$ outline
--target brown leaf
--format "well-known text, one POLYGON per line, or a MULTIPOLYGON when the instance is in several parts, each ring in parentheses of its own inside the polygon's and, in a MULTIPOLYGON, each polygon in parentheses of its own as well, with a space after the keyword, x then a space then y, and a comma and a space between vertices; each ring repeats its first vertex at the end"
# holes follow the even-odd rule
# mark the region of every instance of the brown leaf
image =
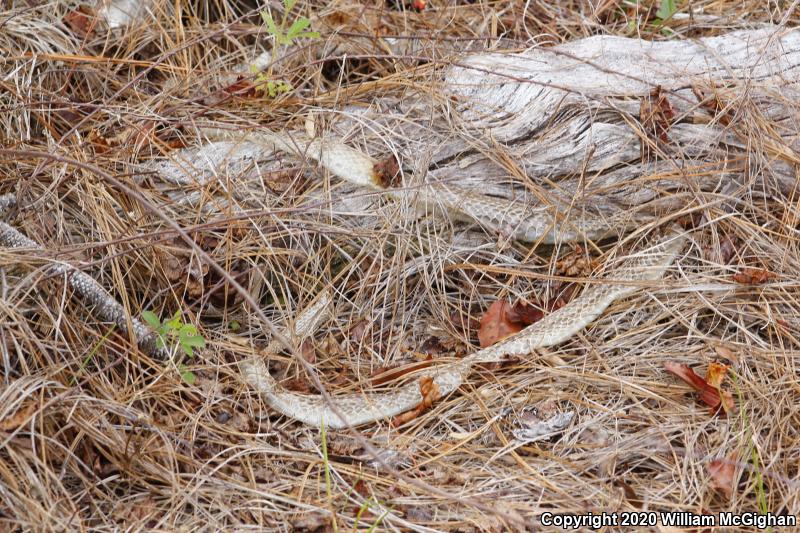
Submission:
POLYGON ((375 164, 374 167, 375 178, 378 184, 386 188, 393 187, 400 185, 398 182, 400 177, 400 166, 398 161, 394 154, 391 154, 385 159, 375 164))
POLYGON ((546 307, 548 311, 556 311, 571 301, 575 294, 577 287, 576 283, 567 283, 566 286, 559 288, 557 297, 548 301, 546 307))
POLYGON ((713 88, 714 92, 709 96, 701 87, 693 86, 692 90, 702 107, 708 112, 712 119, 718 121, 721 125, 725 126, 729 125, 733 115, 731 110, 721 99, 716 87, 713 88))
POLYGON ((419 405, 415 408, 411 410, 394 417, 391 424, 394 428, 404 424, 409 421, 415 419, 431 407, 441 396, 438 386, 434 382, 432 377, 425 376, 419 379, 419 386, 420 392, 423 398, 419 405))
POLYGON ((313 340, 309 338, 303 341, 300 347, 300 354, 308 363, 313 364, 316 362, 316 354, 313 340))
POLYGON ((76 9, 66 14, 63 19, 64 24, 78 36, 83 38, 93 33, 98 21, 96 14, 89 6, 81 5, 76 9))
MULTIPOLYGON (((660 86, 656 86, 646 97, 642 98, 640 105, 640 121, 644 130, 650 138, 654 139, 658 144, 665 144, 669 143, 668 131, 670 128, 675 117, 675 112, 668 100, 665 92, 660 86)), ((643 152, 647 150, 646 144, 643 140, 642 145, 643 152)))
POLYGON ((684 364, 671 362, 667 362, 663 364, 667 371, 678 377, 698 391, 700 400, 710 406, 715 413, 722 402, 719 391, 712 386, 704 379, 698 375, 690 368, 684 364))
POLYGON ((746 267, 743 268, 737 273, 733 275, 733 280, 741 284, 752 285, 761 284, 773 278, 774 274, 764 269, 746 267))
POLYGON ((295 377, 282 382, 282 386, 286 388, 287 390, 300 393, 307 394, 311 393, 315 391, 313 384, 305 377, 295 377))
POLYGON ((228 94, 243 98, 254 98, 258 96, 258 91, 252 79, 239 75, 236 81, 222 88, 222 91, 228 94))
POLYGON ((738 356, 730 348, 720 345, 715 346, 715 351, 718 356, 728 361, 733 364, 738 363, 738 356))
POLYGON ((731 235, 727 235, 720 240, 719 255, 719 259, 721 264, 728 264, 735 254, 737 249, 737 243, 735 237, 729 236, 731 235))
POLYGON ((513 321, 508 316, 512 310, 512 306, 504 299, 494 302, 482 317, 478 333, 479 344, 482 349, 492 345, 509 336, 521 331, 524 327, 521 323, 513 321))
POLYGON ((331 515, 320 511, 309 511, 298 516, 291 520, 290 524, 293 532, 302 533, 328 533, 334 531, 331 520, 331 515))
MULTIPOLYGON (((352 486, 354 492, 361 496, 365 500, 370 497, 370 491, 368 486, 366 482, 362 479, 358 479, 352 486)), ((362 516, 363 518, 367 517, 362 515, 370 511, 369 507, 364 507, 356 505, 351 508, 351 512, 354 517, 362 516)))
POLYGON ((367 320, 361 319, 351 328, 348 335, 351 341, 358 343, 363 342, 368 334, 368 330, 369 324, 367 320))
POLYGON ((15 430, 24 424, 28 422, 30 418, 36 410, 37 406, 37 403, 33 401, 29 401, 25 406, 20 408, 12 415, 0 420, 0 431, 10 431, 15 430))
POLYGON ((532 324, 542 319, 544 315, 543 311, 540 307, 529 304, 525 302, 517 302, 507 310, 506 317, 510 322, 525 326, 532 324))
POLYGON ((710 461, 707 465, 707 470, 709 474, 711 487, 725 495, 728 499, 732 498, 736 482, 735 477, 736 453, 732 453, 727 458, 721 459, 717 459, 710 461))
POLYGON ((456 331, 462 334, 466 337, 469 337, 471 332, 479 328, 479 321, 475 319, 472 315, 466 312, 453 311, 449 315, 449 319, 456 331))
POLYGON ((712 362, 709 366, 706 375, 706 380, 709 385, 716 389, 721 399, 722 406, 726 413, 730 413, 734 407, 732 395, 729 392, 722 390, 722 384, 727 374, 729 366, 718 362, 712 362))
POLYGON ((158 512, 157 502, 152 496, 147 495, 142 498, 140 497, 124 506, 120 506, 120 511, 122 522, 127 525, 132 526, 136 525, 140 526, 148 524, 147 519, 155 517, 158 512))
POLYGON ((719 390, 728 370, 728 365, 716 362, 712 362, 709 366, 706 375, 706 382, 717 390, 719 390))

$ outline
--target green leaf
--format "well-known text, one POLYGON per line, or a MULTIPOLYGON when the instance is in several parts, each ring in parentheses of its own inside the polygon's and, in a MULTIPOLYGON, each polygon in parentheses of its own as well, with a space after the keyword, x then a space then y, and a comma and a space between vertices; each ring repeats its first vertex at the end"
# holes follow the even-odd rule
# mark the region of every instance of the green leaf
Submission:
POLYGON ((161 320, 154 312, 149 310, 144 310, 141 314, 142 319, 149 325, 155 329, 159 330, 161 326, 161 320))
POLYGON ((304 32, 296 36, 296 38, 306 38, 315 39, 320 37, 320 33, 316 31, 310 31, 308 32, 304 32))
POLYGON ((200 336, 189 336, 183 337, 180 338, 180 342, 185 346, 196 347, 201 348, 205 348, 206 344, 204 338, 200 336))
POLYGON ((179 330, 183 324, 181 317, 181 311, 177 310, 171 319, 165 324, 171 332, 179 330))
POLYGON ((658 11, 656 12, 656 16, 663 20, 669 19, 671 17, 677 12, 676 0, 661 0, 661 2, 658 11))
POLYGON ((304 17, 301 17, 294 21, 291 26, 286 33, 287 39, 294 39, 304 31, 311 23, 309 19, 304 17))
POLYGON ((285 9, 287 13, 292 10, 296 2, 296 0, 283 0, 283 2, 285 9))
POLYGON ((241 326, 239 322, 235 320, 234 320, 229 323, 229 329, 234 332, 236 332, 240 330, 241 326))
POLYGON ((265 11, 261 11, 261 16, 263 20, 267 27, 269 33, 274 36, 278 36, 279 32, 277 27, 273 19, 268 11, 264 10, 265 11))
POLYGON ((179 334, 181 337, 186 336, 192 336, 197 335, 197 331, 196 327, 192 324, 183 324, 179 330, 179 334))
POLYGON ((182 378, 187 384, 192 385, 196 382, 196 375, 192 372, 187 370, 183 370, 181 373, 182 378))

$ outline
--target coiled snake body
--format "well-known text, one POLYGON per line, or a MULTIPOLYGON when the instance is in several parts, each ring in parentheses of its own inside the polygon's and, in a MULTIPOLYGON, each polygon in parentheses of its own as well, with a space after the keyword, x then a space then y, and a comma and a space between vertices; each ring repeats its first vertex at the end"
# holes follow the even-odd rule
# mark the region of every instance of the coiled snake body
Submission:
MULTIPOLYGON (((649 248, 638 251, 617 265, 606 269, 603 281, 592 285, 567 305, 498 344, 478 351, 467 357, 425 373, 420 378, 429 378, 436 387, 437 397, 443 396, 457 389, 475 364, 498 361, 508 356, 526 356, 538 348, 548 347, 563 342, 593 321, 614 301, 637 290, 639 283, 659 279, 681 251, 686 239, 685 234, 677 228, 671 228, 661 239, 649 248)), ((287 416, 317 426, 323 423, 333 428, 359 425, 396 415, 414 408, 424 401, 419 382, 413 381, 389 393, 338 395, 328 402, 322 396, 301 394, 289 391, 275 381, 260 358, 242 362, 242 370, 249 385, 262 394, 270 406, 287 416)), ((579 226, 573 226, 564 234, 553 230, 556 226, 552 216, 545 211, 534 213, 511 209, 498 210, 496 203, 444 185, 428 185, 424 187, 425 200, 442 203, 450 210, 485 224, 498 222, 514 229, 514 236, 522 240, 552 242, 574 240, 579 237, 596 238, 604 236, 609 228, 609 221, 588 219, 579 226)), ((374 188, 381 188, 374 174, 374 161, 360 152, 340 143, 317 140, 309 141, 303 153, 316 160, 334 174, 349 181, 374 188)), ((326 315, 331 299, 324 295, 298 318, 294 333, 301 336, 309 334, 326 315)), ((298 145, 287 141, 279 135, 258 133, 248 138, 287 152, 296 153, 298 145)), ((402 194, 397 191, 385 190, 392 194, 402 194)))

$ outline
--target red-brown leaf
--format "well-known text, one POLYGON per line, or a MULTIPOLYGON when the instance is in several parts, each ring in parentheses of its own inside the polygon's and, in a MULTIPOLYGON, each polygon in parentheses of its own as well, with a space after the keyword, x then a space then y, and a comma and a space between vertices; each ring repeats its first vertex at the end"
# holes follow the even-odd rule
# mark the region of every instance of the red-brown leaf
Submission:
POLYGON ((710 486, 724 494, 728 499, 732 499, 735 485, 735 478, 736 454, 734 453, 723 459, 717 459, 713 460, 707 464, 707 468, 710 478, 710 486))
POLYGON ((519 324, 525 326, 535 323, 543 318, 544 314, 541 308, 524 302, 519 302, 507 308, 506 317, 510 322, 519 324))
POLYGON ((481 319, 478 335, 479 343, 482 348, 490 346, 509 336, 521 331, 524 327, 521 323, 509 319, 509 314, 512 309, 511 305, 504 299, 495 301, 486 312, 481 319))
POLYGON ((663 365, 667 371, 678 377, 698 391, 700 400, 709 406, 715 411, 719 408, 722 401, 720 397, 719 391, 712 386, 704 379, 698 375, 690 368, 687 365, 673 362, 667 362, 663 365))
POLYGON ((29 401, 27 404, 20 408, 13 414, 1 420, 0 421, 0 431, 9 431, 14 430, 26 423, 29 422, 31 417, 37 409, 38 404, 34 401, 29 401))
POLYGON ((93 10, 87 6, 80 6, 65 15, 63 19, 64 24, 71 29, 73 33, 80 37, 85 37, 93 32, 97 23, 97 17, 93 10))
POLYGON ((753 285, 764 283, 774 277, 774 274, 764 269, 745 267, 737 273, 733 275, 733 280, 740 284, 753 285))
POLYGON ((417 418, 432 406, 434 402, 441 398, 441 395, 438 387, 430 376, 426 376, 419 379, 419 386, 420 392, 423 398, 419 405, 415 408, 411 410, 394 417, 391 423, 393 427, 397 427, 417 418))

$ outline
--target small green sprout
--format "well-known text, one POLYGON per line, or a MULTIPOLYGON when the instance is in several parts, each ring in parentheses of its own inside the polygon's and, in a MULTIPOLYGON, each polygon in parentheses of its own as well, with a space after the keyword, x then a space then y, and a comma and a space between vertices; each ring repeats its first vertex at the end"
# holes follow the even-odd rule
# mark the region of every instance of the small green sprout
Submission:
MULTIPOLYGON (((204 348, 206 344, 204 338, 198 335, 196 327, 192 324, 184 323, 179 309, 169 321, 163 321, 152 311, 146 310, 142 312, 143 320, 154 329, 158 336, 156 343, 159 348, 166 348, 179 346, 188 357, 192 358, 194 354, 194 348, 204 348)), ((183 365, 179 365, 181 376, 185 382, 191 385, 197 379, 194 373, 186 369, 183 365)))
POLYGON ((656 13, 656 18, 652 21, 654 29, 660 29, 661 33, 666 36, 669 36, 675 33, 672 29, 664 26, 665 22, 669 21, 678 11, 678 8, 676 0, 661 0, 659 7, 656 13))
POLYGON ((668 19, 672 17, 678 10, 676 3, 676 0, 661 0, 660 6, 655 15, 663 21, 668 19))
MULTIPOLYGON (((270 13, 265 10, 260 13, 269 34, 275 38, 276 44, 284 47, 292 45, 297 39, 306 38, 314 39, 321 37, 317 31, 306 31, 312 22, 306 17, 298 17, 289 25, 288 15, 295 5, 297 0, 283 0, 285 14, 283 20, 277 25, 270 13)), ((256 65, 252 65, 250 71, 255 76, 254 85, 256 89, 272 98, 290 92, 293 88, 291 84, 284 80, 273 80, 272 75, 272 68, 266 74, 256 65)))
POLYGON ((305 17, 299 17, 293 21, 288 30, 284 30, 288 21, 288 14, 293 8, 297 0, 283 0, 286 15, 278 27, 269 12, 265 10, 260 12, 262 18, 267 27, 268 32, 275 37, 277 44, 286 46, 291 45, 296 39, 305 38, 317 38, 321 36, 317 31, 305 31, 311 24, 309 19, 305 17))
POLYGON ((272 98, 291 91, 293 86, 284 80, 272 80, 269 75, 259 70, 257 66, 252 66, 251 71, 255 76, 254 85, 257 91, 268 94, 272 98))

